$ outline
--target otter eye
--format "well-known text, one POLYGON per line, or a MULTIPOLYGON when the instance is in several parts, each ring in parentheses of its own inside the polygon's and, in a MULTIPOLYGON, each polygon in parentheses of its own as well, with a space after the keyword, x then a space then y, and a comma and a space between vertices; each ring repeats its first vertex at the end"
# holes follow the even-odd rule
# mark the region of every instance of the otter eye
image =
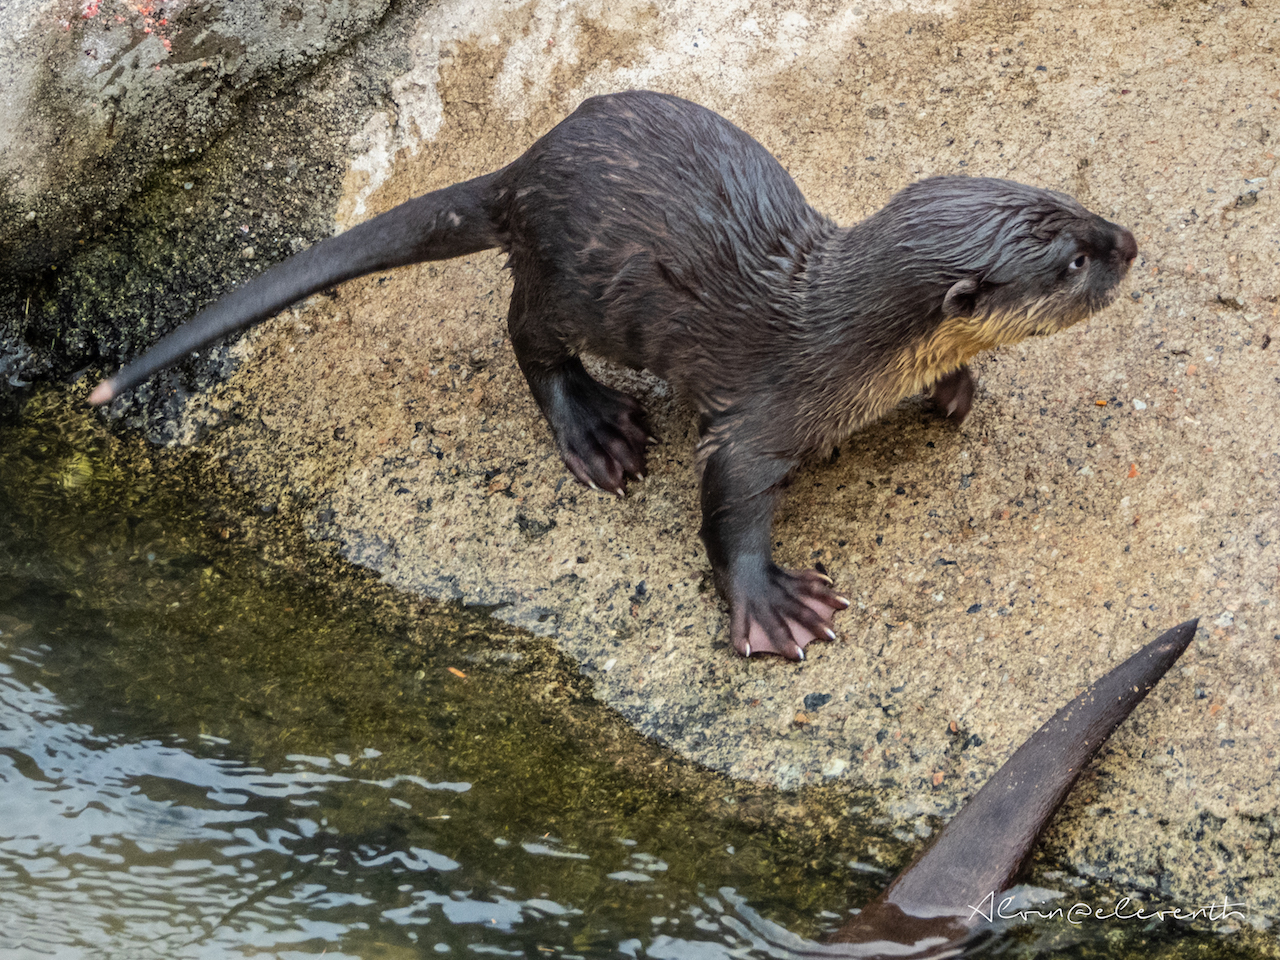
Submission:
POLYGON ((1087 265, 1089 258, 1087 254, 1081 254, 1069 264, 1068 269, 1073 272, 1081 270, 1087 265))

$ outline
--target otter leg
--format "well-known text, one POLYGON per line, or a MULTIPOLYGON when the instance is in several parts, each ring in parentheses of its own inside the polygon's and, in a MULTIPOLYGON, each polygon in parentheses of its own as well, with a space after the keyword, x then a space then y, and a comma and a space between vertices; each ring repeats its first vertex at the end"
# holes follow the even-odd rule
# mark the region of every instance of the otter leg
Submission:
POLYGON ((549 326, 531 317, 517 282, 517 292, 513 294, 509 323, 515 355, 537 404, 548 421, 565 464, 576 479, 587 486, 622 496, 627 477, 644 478, 646 446, 652 440, 643 406, 631 396, 601 384, 589 375, 578 358, 572 355, 548 332, 549 326))
POLYGON ((967 365, 963 365, 939 380, 932 388, 932 397, 940 412, 945 416, 959 423, 963 421, 971 409, 976 387, 976 383, 967 365))
POLYGON ((773 515, 781 485, 797 464, 763 456, 749 457, 729 447, 719 447, 705 459, 701 490, 703 521, 701 535, 710 557, 718 590, 730 606, 730 640, 739 654, 774 653, 796 661, 804 659, 804 648, 813 640, 836 638, 831 625, 831 613, 849 607, 849 601, 833 592, 831 579, 816 570, 790 571, 772 562, 770 545, 773 515))

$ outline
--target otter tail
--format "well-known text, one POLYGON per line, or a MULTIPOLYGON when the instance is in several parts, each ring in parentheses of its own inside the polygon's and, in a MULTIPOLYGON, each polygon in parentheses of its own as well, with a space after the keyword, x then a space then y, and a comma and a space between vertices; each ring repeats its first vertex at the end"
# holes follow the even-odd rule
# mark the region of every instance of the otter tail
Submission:
POLYGON ((324 240, 273 267, 228 294, 158 341, 155 345, 95 388, 88 401, 96 406, 108 402, 184 356, 230 333, 265 320, 294 302, 348 280, 377 271, 426 261, 447 259, 499 246, 502 238, 489 213, 496 172, 420 196, 336 236, 324 240))
POLYGON ((985 919, 1029 857, 1032 848, 1092 756, 1182 654, 1194 636, 1198 621, 1193 619, 1167 631, 1104 676, 1060 710, 1034 734, 1005 763, 941 832, 936 841, 903 872, 880 898, 854 918, 833 938, 840 943, 865 943, 908 936, 896 942, 917 943, 935 938, 945 944, 985 919))

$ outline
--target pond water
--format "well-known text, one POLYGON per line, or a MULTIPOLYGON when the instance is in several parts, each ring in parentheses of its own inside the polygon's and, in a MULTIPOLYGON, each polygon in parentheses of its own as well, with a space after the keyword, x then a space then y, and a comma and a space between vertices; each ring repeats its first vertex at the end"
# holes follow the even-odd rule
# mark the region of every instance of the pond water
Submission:
MULTIPOLYGON (((212 490, 183 464, 107 435, 98 423, 49 394, 32 402, 22 423, 0 427, 0 957, 17 958, 421 957, 431 955, 722 957, 784 955, 785 928, 811 938, 836 927, 850 905, 867 901, 914 848, 850 817, 834 836, 786 826, 807 817, 805 801, 734 783, 685 765, 635 735, 589 697, 587 685, 546 645, 472 612, 435 608, 398 596, 300 542, 281 517, 212 490), (883 850, 886 865, 866 864, 866 850, 883 850)), ((1166 925, 1113 924, 1073 929, 1041 922, 985 942, 979 953, 1021 956, 1252 956, 1237 939, 1166 925)))

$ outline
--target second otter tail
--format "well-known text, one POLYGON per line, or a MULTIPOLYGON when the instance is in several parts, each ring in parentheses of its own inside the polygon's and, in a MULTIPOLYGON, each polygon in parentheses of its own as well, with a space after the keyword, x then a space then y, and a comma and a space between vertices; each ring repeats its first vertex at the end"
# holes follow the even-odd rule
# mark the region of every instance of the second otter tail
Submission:
POLYGON ((158 341, 146 352, 96 387, 88 401, 96 406, 108 402, 189 353, 215 341, 229 333, 258 323, 298 300, 351 279, 377 271, 426 261, 448 259, 499 246, 502 238, 488 211, 496 172, 414 198, 339 235, 321 241, 236 288, 158 341))
MULTIPOLYGON (((940 833, 936 840, 871 904, 851 920, 833 937, 836 942, 862 944, 879 941, 917 945, 920 952, 894 951, 893 957, 940 955, 991 913, 982 906, 993 908, 1031 854, 1032 848, 1094 754, 1175 662, 1194 638, 1198 620, 1190 620, 1161 634, 1058 711, 1017 750, 940 833)), ((861 956, 888 955, 867 951, 861 956)))

